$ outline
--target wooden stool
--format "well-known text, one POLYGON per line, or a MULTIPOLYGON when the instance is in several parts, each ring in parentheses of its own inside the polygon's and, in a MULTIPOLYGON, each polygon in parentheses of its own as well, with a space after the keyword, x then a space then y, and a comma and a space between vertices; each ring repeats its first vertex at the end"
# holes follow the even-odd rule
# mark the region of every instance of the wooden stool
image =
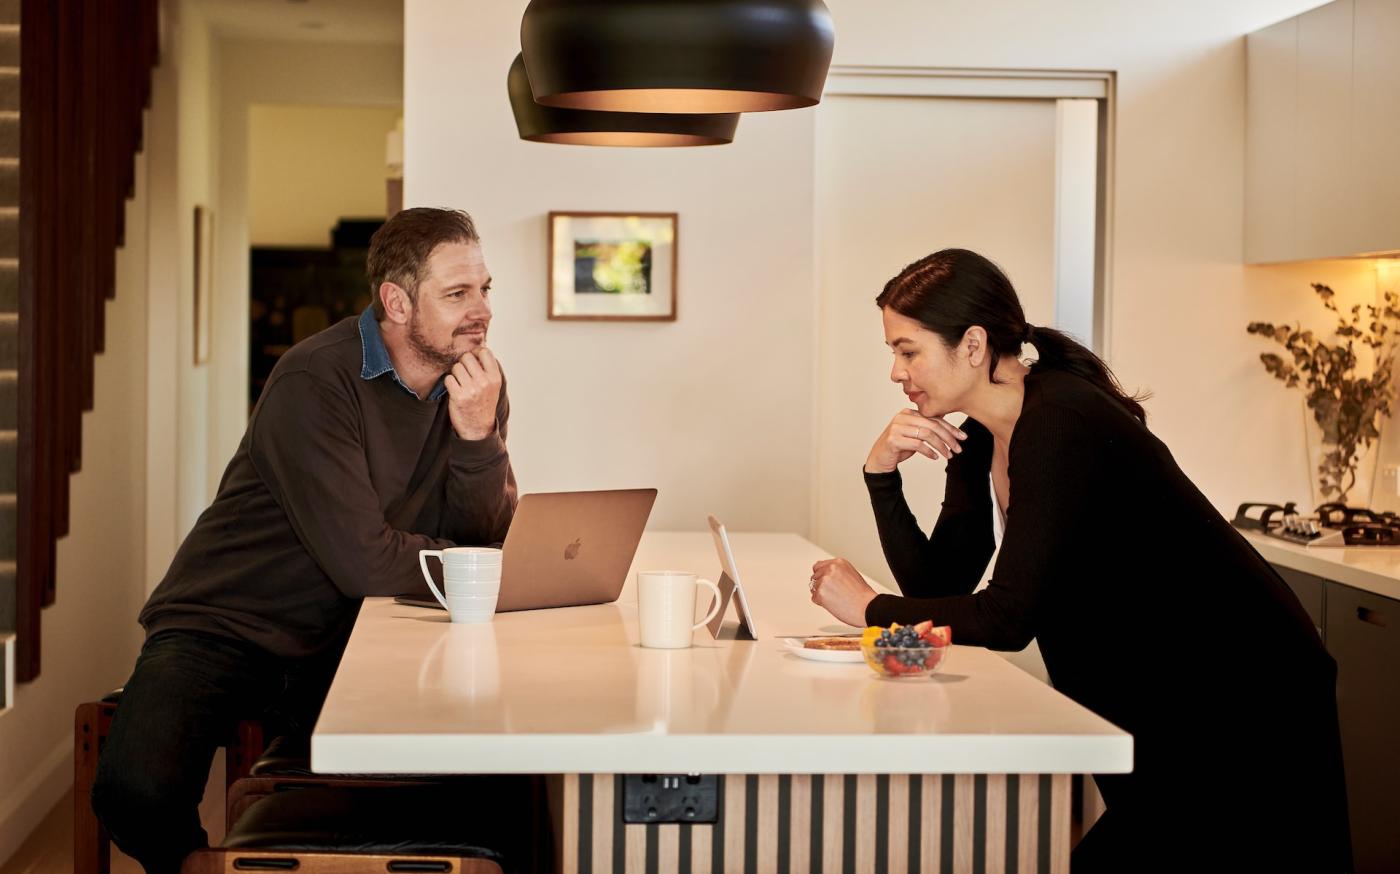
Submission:
MULTIPOLYGON (((221 847, 197 851, 185 859, 181 874, 221 874, 251 870, 289 870, 343 874, 350 872, 443 872, 447 874, 502 874, 504 858, 499 850, 482 845, 481 837, 520 844, 520 837, 507 838, 520 811, 502 808, 501 799, 477 795, 460 786, 436 784, 398 785, 368 782, 361 785, 341 785, 291 789, 285 787, 248 803, 221 847)), ((266 778, 250 778, 239 783, 248 786, 266 778)))
MULTIPOLYGON (((90 798, 102 746, 109 732, 121 694, 120 688, 98 701, 81 703, 75 710, 73 824, 73 871, 77 874, 108 874, 110 867, 110 839, 93 811, 90 798)), ((245 721, 238 725, 235 735, 226 747, 226 791, 248 772, 263 749, 262 730, 259 722, 245 721)))

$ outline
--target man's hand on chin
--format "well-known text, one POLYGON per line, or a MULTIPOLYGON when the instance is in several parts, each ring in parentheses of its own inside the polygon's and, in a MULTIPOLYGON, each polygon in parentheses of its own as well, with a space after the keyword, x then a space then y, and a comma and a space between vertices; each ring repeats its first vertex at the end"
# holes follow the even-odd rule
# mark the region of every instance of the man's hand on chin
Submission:
POLYGON ((483 345, 462 355, 445 377, 444 382, 448 395, 449 417, 455 432, 462 440, 481 440, 493 433, 496 426, 496 412, 502 385, 502 375, 498 362, 488 348, 483 345))

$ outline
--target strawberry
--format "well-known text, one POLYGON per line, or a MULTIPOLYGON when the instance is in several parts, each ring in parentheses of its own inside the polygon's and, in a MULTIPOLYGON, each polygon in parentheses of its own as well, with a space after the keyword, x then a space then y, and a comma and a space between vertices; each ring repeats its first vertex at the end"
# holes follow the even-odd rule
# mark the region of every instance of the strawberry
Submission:
POLYGON ((925 621, 917 624, 914 627, 915 632, 921 637, 925 637, 933 627, 932 621, 925 621))
POLYGON ((920 632, 920 637, 935 647, 942 647, 951 644, 952 635, 950 626, 938 626, 936 627, 931 627, 920 632))
POLYGON ((892 655, 887 655, 884 660, 883 664, 887 673, 891 675, 897 675, 905 672, 904 666, 900 664, 896 656, 892 655))

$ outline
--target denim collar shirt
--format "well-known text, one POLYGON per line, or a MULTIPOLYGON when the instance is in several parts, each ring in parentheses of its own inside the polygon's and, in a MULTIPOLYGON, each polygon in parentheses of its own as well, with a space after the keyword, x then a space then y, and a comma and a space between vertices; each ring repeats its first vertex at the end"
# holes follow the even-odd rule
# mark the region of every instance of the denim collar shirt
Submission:
MULTIPOLYGON (((417 394, 405 384, 395 369, 385 346, 372 305, 365 309, 359 319, 359 331, 362 343, 362 364, 361 377, 366 380, 372 380, 390 373, 394 382, 405 391, 417 398, 417 394)), ((440 379, 430 392, 427 401, 437 401, 445 392, 445 383, 440 379)))

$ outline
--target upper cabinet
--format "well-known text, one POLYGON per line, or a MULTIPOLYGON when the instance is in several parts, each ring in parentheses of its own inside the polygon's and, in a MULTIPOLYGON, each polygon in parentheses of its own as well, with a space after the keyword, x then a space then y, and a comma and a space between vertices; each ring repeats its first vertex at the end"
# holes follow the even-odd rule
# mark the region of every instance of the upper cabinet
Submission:
POLYGON ((1252 263, 1321 259, 1400 250, 1400 3, 1395 0, 1339 0, 1250 35, 1247 44, 1245 259, 1252 263))
POLYGON ((1246 159, 1245 244, 1246 260, 1253 263, 1283 261, 1293 258, 1296 247, 1296 216, 1293 180, 1296 163, 1298 18, 1292 18, 1248 36, 1247 43, 1246 159))
POLYGON ((1358 184, 1366 196, 1357 204, 1356 227, 1359 251, 1374 252, 1400 249, 1400 3, 1395 0, 1356 0, 1353 58, 1353 120, 1355 164, 1359 172, 1358 184))

